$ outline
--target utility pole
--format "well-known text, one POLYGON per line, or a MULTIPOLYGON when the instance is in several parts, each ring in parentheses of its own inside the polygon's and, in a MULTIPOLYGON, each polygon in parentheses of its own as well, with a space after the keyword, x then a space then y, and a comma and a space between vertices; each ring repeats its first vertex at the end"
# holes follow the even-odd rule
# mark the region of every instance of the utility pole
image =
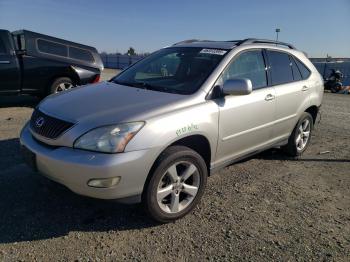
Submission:
POLYGON ((278 28, 275 29, 276 35, 276 41, 278 41, 278 37, 280 32, 280 29, 278 28))

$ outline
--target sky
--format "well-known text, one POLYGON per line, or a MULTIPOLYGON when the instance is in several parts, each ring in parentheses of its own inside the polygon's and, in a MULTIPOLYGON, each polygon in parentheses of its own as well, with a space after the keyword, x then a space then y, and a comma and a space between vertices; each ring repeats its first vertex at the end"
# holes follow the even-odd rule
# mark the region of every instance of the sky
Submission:
POLYGON ((229 40, 242 39, 250 37, 272 39, 276 38, 275 28, 281 28, 279 40, 292 43, 299 49, 305 51, 311 57, 324 57, 328 54, 333 57, 350 57, 350 0, 243 0, 239 1, 229 0, 172 0, 131 0, 125 1, 97 0, 0 0, 0 28, 12 31, 20 29, 26 29, 85 44, 94 46, 101 52, 126 52, 131 45, 138 52, 151 52, 168 45, 187 39, 229 40))

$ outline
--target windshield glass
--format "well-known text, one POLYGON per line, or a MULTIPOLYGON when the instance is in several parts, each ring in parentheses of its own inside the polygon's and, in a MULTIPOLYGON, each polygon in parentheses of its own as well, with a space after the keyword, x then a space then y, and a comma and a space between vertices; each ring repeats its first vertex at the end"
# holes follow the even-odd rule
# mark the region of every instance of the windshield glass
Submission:
POLYGON ((165 92, 180 94, 191 94, 197 91, 226 54, 228 50, 184 47, 174 47, 162 49, 152 54, 128 69, 127 69, 114 78, 112 82, 123 85, 165 92))

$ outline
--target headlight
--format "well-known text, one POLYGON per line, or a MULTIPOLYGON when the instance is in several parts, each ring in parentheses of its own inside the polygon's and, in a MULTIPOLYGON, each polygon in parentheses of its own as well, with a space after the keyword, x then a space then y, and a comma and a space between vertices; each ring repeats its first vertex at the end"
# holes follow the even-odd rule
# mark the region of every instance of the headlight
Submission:
POLYGON ((74 144, 74 148, 76 148, 94 151, 109 153, 118 153, 123 152, 125 148, 128 143, 134 136, 143 126, 145 122, 131 122, 133 123, 128 123, 109 126, 105 126, 94 129, 86 133, 76 140, 74 144))

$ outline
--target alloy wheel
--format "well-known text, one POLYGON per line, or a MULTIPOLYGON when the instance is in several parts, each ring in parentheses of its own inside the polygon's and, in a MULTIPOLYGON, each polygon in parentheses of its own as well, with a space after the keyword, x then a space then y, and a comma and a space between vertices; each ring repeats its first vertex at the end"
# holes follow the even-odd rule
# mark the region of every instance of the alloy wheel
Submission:
POLYGON ((309 119, 304 119, 300 125, 298 129, 298 131, 295 142, 298 151, 302 151, 306 146, 309 140, 310 135, 311 127, 309 119))
POLYGON ((158 185, 157 192, 157 202, 159 206, 164 212, 173 214, 180 212, 190 205, 195 198, 198 192, 200 184, 200 175, 197 167, 193 164, 189 162, 185 161, 181 161, 175 163, 171 165, 163 175, 158 185))
POLYGON ((60 83, 56 88, 55 93, 57 93, 71 89, 73 87, 72 83, 66 82, 62 83, 60 83))

